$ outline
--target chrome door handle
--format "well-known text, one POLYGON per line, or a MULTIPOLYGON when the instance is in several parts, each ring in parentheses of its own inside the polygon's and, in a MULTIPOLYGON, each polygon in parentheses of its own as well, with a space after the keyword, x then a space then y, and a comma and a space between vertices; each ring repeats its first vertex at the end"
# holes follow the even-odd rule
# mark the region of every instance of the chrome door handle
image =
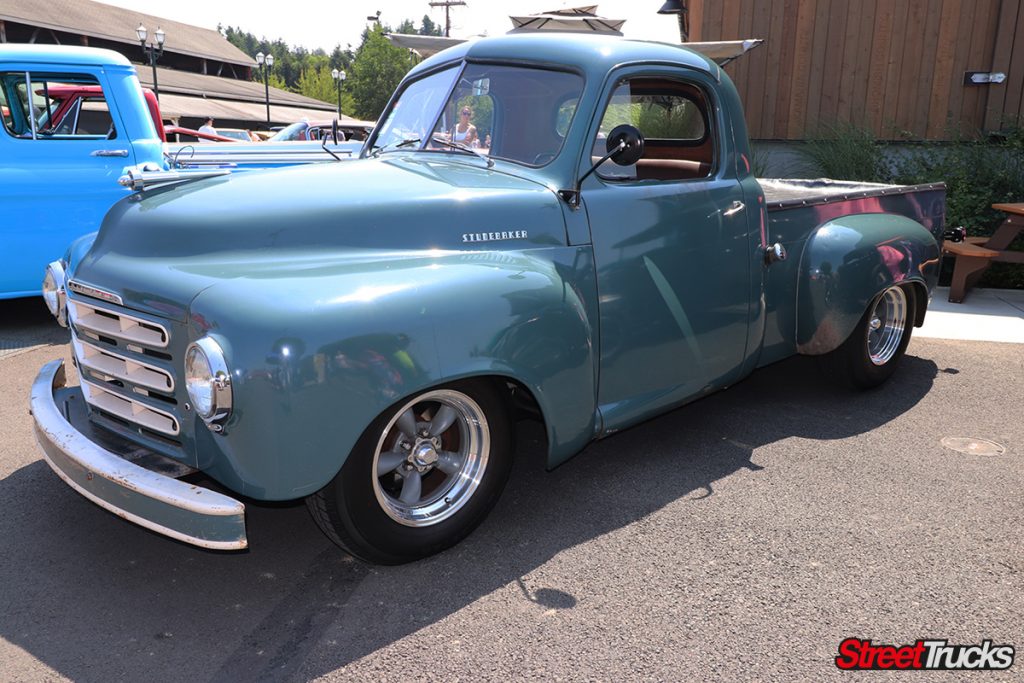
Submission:
POLYGON ((732 203, 731 207, 723 212, 723 216, 728 217, 735 215, 739 213, 745 209, 745 204, 742 202, 737 200, 732 203))
POLYGON ((90 155, 96 157, 128 157, 128 149, 99 149, 91 152, 90 155))

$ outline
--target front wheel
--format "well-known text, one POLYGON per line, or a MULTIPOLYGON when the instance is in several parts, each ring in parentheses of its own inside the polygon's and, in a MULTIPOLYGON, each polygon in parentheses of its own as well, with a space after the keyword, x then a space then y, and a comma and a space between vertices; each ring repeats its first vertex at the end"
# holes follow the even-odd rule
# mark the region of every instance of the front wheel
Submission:
POLYGON ((382 564, 398 564, 419 559, 450 547, 470 533, 489 512, 508 479, 513 449, 513 431, 506 404, 490 382, 479 380, 452 383, 420 394, 385 411, 363 434, 336 478, 322 490, 306 499, 315 521, 332 541, 359 559, 382 564))
POLYGON ((912 287, 891 286, 875 299, 844 344, 821 358, 827 373, 855 387, 864 389, 879 386, 893 374, 909 343, 916 314, 916 299, 912 287))

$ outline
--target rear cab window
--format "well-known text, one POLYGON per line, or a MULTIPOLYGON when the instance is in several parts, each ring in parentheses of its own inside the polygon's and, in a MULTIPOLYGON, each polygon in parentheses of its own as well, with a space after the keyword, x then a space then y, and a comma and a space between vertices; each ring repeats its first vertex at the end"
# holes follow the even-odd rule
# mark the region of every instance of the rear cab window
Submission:
POLYGON ((0 101, 3 113, 3 126, 6 134, 17 139, 42 141, 56 139, 116 139, 117 132, 102 88, 96 78, 88 75, 39 72, 9 71, 0 73, 0 101))

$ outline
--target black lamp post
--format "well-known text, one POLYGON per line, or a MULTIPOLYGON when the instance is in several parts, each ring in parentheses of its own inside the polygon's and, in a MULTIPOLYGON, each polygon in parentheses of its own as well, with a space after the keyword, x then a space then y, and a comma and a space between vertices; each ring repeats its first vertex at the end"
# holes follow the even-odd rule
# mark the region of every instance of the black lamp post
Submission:
POLYGON ((264 77, 267 120, 268 130, 271 123, 269 95, 269 69, 273 66, 274 58, 272 54, 265 55, 260 51, 256 56, 256 63, 262 68, 264 77))
POLYGON ((680 41, 684 43, 688 42, 690 30, 688 9, 684 0, 667 0, 658 12, 660 14, 676 14, 678 20, 680 37, 680 41))
POLYGON ((159 92, 157 78, 156 60, 162 55, 165 38, 165 34, 159 26, 154 35, 155 39, 155 44, 147 44, 148 31, 145 26, 140 23, 136 30, 138 38, 144 54, 148 55, 153 74, 154 93, 159 101, 159 92))
POLYGON ((335 79, 337 87, 337 111, 339 120, 342 116, 341 105, 341 92, 343 84, 346 79, 346 73, 344 70, 332 69, 331 74, 333 79, 335 79))

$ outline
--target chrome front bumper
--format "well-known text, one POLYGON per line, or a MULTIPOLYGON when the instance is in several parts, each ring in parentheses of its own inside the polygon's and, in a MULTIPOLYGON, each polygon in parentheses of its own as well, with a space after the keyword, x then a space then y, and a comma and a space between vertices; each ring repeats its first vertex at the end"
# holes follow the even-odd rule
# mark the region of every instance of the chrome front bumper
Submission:
POLYGON ((227 550, 247 548, 244 504, 225 495, 187 483, 132 462, 99 444, 77 428, 76 423, 82 424, 84 430, 89 432, 81 390, 77 387, 67 388, 63 360, 57 360, 44 365, 33 384, 31 395, 31 409, 34 417, 36 438, 50 467, 71 487, 93 502, 125 519, 166 536, 204 548, 227 550))

